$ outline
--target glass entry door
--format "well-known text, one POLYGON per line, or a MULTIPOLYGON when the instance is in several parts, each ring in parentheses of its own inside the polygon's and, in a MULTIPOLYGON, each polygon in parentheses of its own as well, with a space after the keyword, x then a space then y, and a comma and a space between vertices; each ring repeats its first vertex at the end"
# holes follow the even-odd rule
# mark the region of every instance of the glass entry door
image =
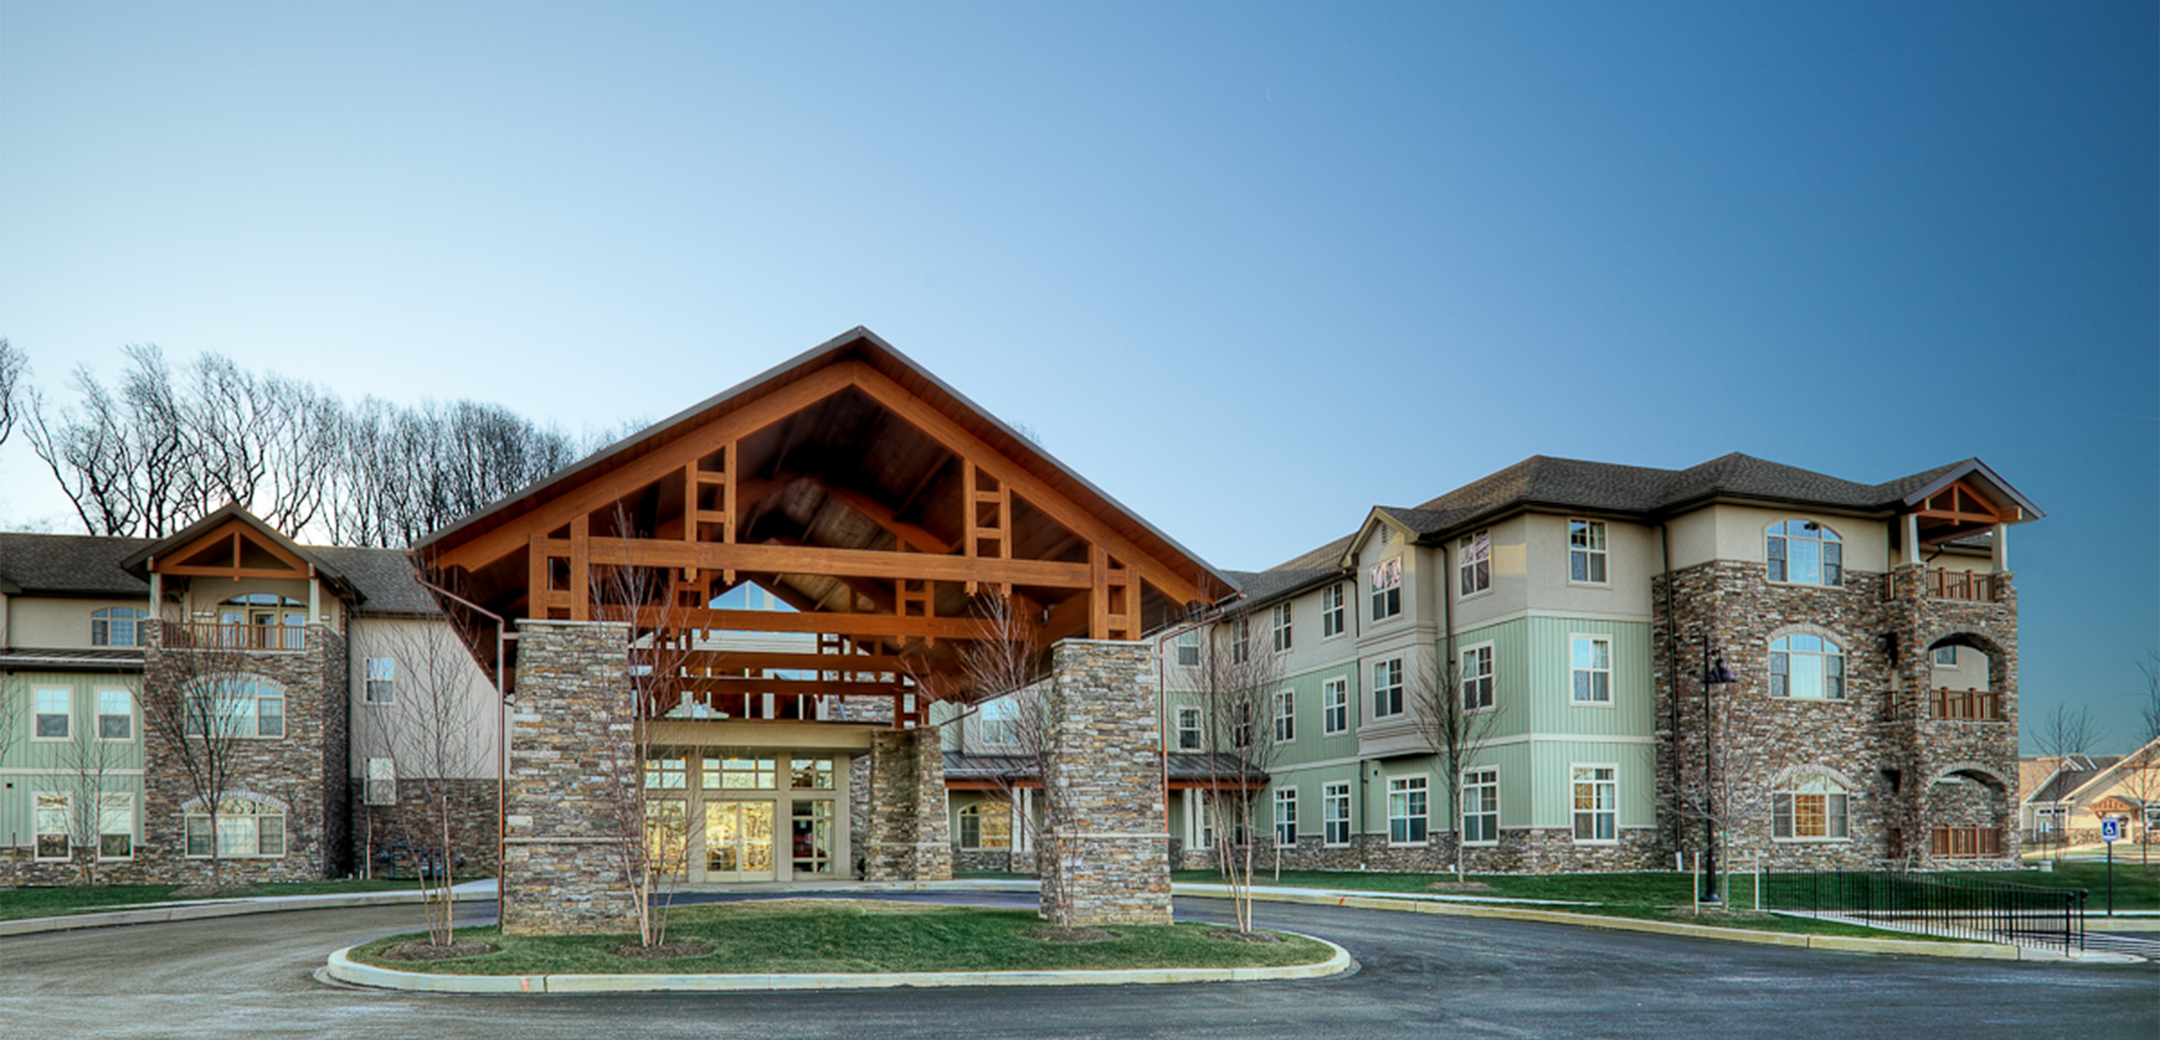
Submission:
POLYGON ((704 803, 705 825, 705 880, 718 882, 774 880, 776 876, 774 853, 774 829, 775 803, 770 801, 732 801, 710 800, 704 803))

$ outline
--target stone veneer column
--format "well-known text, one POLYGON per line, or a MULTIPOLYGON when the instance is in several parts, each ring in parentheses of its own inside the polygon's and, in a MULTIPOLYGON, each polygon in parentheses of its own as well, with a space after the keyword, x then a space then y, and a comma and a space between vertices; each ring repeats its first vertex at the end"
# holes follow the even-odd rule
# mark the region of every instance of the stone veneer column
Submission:
POLYGON ((519 643, 505 806, 502 925, 505 934, 622 933, 635 930, 634 909, 620 858, 619 785, 642 782, 635 753, 627 651, 628 626, 615 622, 518 621, 519 643))
POLYGON ((948 830, 940 728, 926 725, 910 729, 883 730, 872 735, 866 835, 866 880, 951 880, 952 852, 948 830))
POLYGON ((1121 924, 1169 924, 1171 917, 1167 816, 1159 741, 1157 683, 1150 649, 1145 643, 1065 639, 1054 645, 1047 741, 1047 783, 1056 819, 1046 840, 1048 868, 1042 879, 1042 917, 1079 927, 1121 924))

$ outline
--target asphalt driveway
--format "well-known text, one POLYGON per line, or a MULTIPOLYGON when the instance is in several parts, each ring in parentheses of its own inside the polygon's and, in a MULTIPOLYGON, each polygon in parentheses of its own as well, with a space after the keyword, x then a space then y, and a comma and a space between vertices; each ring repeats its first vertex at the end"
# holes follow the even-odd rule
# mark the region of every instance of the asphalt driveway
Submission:
MULTIPOLYGON (((2067 965, 1850 955, 1538 924, 1274 904, 1258 907, 1260 923, 1324 935, 1348 947, 1363 965, 1357 975, 1329 980, 1239 985, 628 996, 463 997, 358 991, 319 984, 312 975, 333 948, 417 927, 420 913, 411 906, 294 912, 0 939, 0 1037, 262 1037, 571 1037, 580 1040, 629 1040, 646 1037, 1210 1037, 1351 1039, 1369 1037, 1945 1037, 2160 1037, 2160 967, 2067 965)), ((1180 899, 1180 917, 1227 918, 1223 902, 1180 899)), ((468 904, 460 916, 475 923, 491 920, 492 904, 468 904)), ((986 896, 979 901, 1032 904, 1032 897, 986 896)))

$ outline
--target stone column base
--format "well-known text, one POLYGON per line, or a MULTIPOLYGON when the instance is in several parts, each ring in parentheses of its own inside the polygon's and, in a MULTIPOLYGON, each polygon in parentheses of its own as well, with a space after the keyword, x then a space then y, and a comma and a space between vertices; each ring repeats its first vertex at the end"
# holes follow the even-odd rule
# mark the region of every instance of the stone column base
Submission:
POLYGON ((502 932, 512 935, 551 935, 625 933, 637 931, 635 910, 615 847, 607 841, 584 843, 512 843, 505 849, 504 898, 499 910, 502 932))

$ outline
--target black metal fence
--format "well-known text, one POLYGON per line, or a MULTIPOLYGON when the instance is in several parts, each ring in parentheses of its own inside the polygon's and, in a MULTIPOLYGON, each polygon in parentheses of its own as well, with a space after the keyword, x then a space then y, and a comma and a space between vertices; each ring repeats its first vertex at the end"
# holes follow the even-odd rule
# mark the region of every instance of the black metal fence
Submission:
POLYGON ((1883 871, 1873 872, 1828 871, 1803 873, 1765 873, 1762 879, 1762 908, 1848 916, 1871 924, 1903 927, 1938 935, 1994 941, 2017 941, 2070 950, 2084 950, 2084 889, 2047 888, 2004 881, 1883 871))

